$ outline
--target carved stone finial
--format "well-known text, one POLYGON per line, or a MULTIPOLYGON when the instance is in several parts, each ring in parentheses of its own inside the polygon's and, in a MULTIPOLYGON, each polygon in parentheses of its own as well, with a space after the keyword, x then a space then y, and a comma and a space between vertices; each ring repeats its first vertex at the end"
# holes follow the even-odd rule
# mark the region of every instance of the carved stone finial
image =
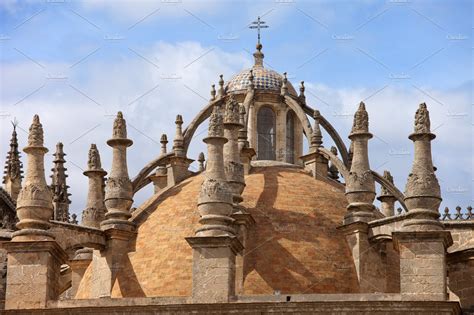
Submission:
POLYGON ((198 200, 198 210, 201 216, 200 222, 201 226, 196 231, 196 236, 234 236, 235 232, 231 225, 233 221, 230 216, 232 213, 232 195, 225 177, 224 165, 223 148, 227 140, 224 136, 223 119, 221 112, 218 105, 214 105, 212 113, 209 120, 209 125, 208 136, 204 140, 208 148, 208 158, 206 166, 206 175, 202 184, 198 200))
POLYGON ((213 108, 213 110, 209 119, 208 136, 209 137, 223 137, 224 135, 223 122, 223 118, 220 112, 219 107, 215 105, 213 108))
POLYGON ((257 67, 263 67, 263 65, 264 53, 261 51, 263 47, 259 42, 256 47, 257 50, 253 53, 254 59, 254 68, 257 67))
POLYGON ((113 134, 112 138, 115 139, 126 139, 127 135, 126 122, 121 111, 119 111, 114 121, 113 130, 113 134))
POLYGON ((181 115, 177 115, 176 118, 175 122, 176 126, 176 132, 175 137, 173 143, 173 150, 176 156, 183 156, 185 155, 184 146, 184 138, 182 130, 183 119, 181 115))
POLYGON ((72 214, 71 218, 72 216, 72 218, 70 223, 75 224, 77 225, 78 223, 77 216, 76 214, 72 214))
POLYGON ((211 93, 211 98, 210 100, 212 101, 216 99, 216 93, 215 84, 212 84, 211 86, 211 90, 210 95, 211 93))
POLYGON ((224 123, 233 124, 239 124, 239 103, 235 100, 233 95, 231 94, 230 94, 225 105, 224 123))
POLYGON ((104 178, 107 173, 102 169, 101 164, 100 155, 96 145, 95 144, 91 144, 88 157, 88 169, 83 174, 89 178, 89 183, 86 208, 83 210, 81 223, 82 225, 96 228, 100 228, 100 223, 104 220, 106 211, 104 200, 104 193, 103 188, 104 178))
POLYGON ((426 103, 421 103, 418 110, 417 110, 415 115, 414 130, 415 133, 430 133, 430 122, 429 111, 428 111, 426 103))
POLYGON ((254 76, 253 71, 254 70, 250 69, 249 74, 249 79, 250 83, 249 85, 249 89, 252 90, 254 89, 254 76))
POLYGON ((98 149, 97 148, 96 144, 91 144, 91 145, 88 156, 88 169, 91 170, 102 170, 101 161, 98 149))
POLYGON ((243 127, 245 124, 245 117, 246 113, 245 106, 241 105, 239 107, 239 122, 243 127))
POLYGON ((204 153, 202 152, 200 152, 198 156, 199 169, 198 167, 199 172, 203 172, 205 169, 204 165, 205 159, 204 153))
POLYGON ((168 144, 167 136, 166 134, 162 134, 160 140, 161 148, 161 152, 159 153, 163 155, 167 153, 167 142, 168 144))
MULTIPOLYGON (((337 166, 331 161, 330 161, 328 173, 329 177, 334 180, 338 180, 339 178, 339 172, 337 166)), ((336 147, 331 145, 330 152, 336 156, 338 155, 338 152, 336 147)))
POLYGON ((219 88, 218 95, 219 97, 223 97, 225 95, 224 82, 223 75, 221 75, 223 74, 219 75, 219 88))
POLYGON ((414 150, 415 154, 411 172, 408 177, 405 192, 405 202, 409 211, 407 215, 408 220, 403 224, 403 228, 409 230, 435 230, 444 229, 438 220, 439 215, 438 210, 441 200, 441 191, 439 183, 436 176, 432 160, 431 149, 431 141, 436 137, 430 131, 429 113, 424 103, 420 105, 415 116, 415 132, 408 137, 414 142, 414 150))
POLYGON ((305 105, 306 103, 305 90, 304 81, 301 81, 300 84, 299 92, 300 91, 299 97, 298 97, 301 103, 301 104, 305 105))
MULTIPOLYGON (((383 177, 385 179, 392 184, 394 184, 394 180, 392 175, 391 174, 388 170, 384 170, 383 177)), ((383 196, 392 196, 392 194, 383 186, 382 185, 380 195, 383 196)))
POLYGON ((114 123, 114 134, 112 138, 107 141, 107 144, 113 148, 113 154, 111 171, 106 183, 105 194, 105 203, 107 210, 104 221, 101 222, 101 228, 105 230, 118 228, 124 231, 130 231, 134 229, 134 224, 127 220, 131 217, 130 210, 133 200, 133 186, 128 174, 127 155, 127 147, 132 145, 133 141, 126 138, 126 123, 120 111, 114 123))
POLYGON ((369 121, 368 114, 365 108, 365 103, 361 102, 358 109, 355 114, 352 129, 351 134, 358 133, 368 133, 369 131, 369 121))
POLYGON ((349 224, 353 222, 368 222, 374 218, 374 212, 375 208, 373 204, 375 197, 375 181, 369 165, 368 148, 368 141, 372 136, 368 131, 368 114, 365 109, 365 105, 362 101, 354 116, 354 120, 352 130, 349 136, 351 140, 350 157, 350 170, 348 178, 345 178, 346 184, 346 197, 349 203, 347 208, 348 212, 345 216, 344 223, 349 224))
POLYGON ((25 178, 25 182, 19 194, 17 201, 17 215, 19 219, 17 226, 20 230, 13 234, 13 239, 26 240, 36 240, 55 239, 47 230, 49 227, 49 221, 53 214, 52 193, 46 183, 44 171, 44 155, 48 150, 43 145, 43 130, 38 115, 35 115, 30 129, 28 140, 28 146, 23 149, 27 156, 27 172, 25 178))
POLYGON ((284 76, 282 80, 281 93, 282 96, 284 96, 288 94, 288 90, 287 83, 288 79, 287 78, 287 73, 285 72, 284 71, 283 76, 284 76))
POLYGON ((322 146, 322 135, 321 130, 319 124, 319 120, 320 114, 318 110, 314 110, 313 117, 315 121, 314 123, 313 130, 310 143, 311 143, 311 147, 313 150, 322 146))
POLYGON ((33 118, 33 121, 29 129, 28 144, 28 146, 33 146, 42 147, 44 143, 43 132, 42 123, 41 125, 39 117, 36 113, 33 118))

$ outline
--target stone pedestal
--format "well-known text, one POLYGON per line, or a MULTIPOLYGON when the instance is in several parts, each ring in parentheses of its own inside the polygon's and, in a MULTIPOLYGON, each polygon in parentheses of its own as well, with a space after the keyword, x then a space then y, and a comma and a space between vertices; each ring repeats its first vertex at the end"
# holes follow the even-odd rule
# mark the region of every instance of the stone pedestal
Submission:
POLYGON ((328 176, 328 160, 323 156, 317 152, 313 152, 306 155, 301 156, 300 159, 303 161, 305 169, 311 172, 312 173, 314 178, 322 179, 326 179, 328 176))
POLYGON ((179 183, 189 176, 190 174, 189 170, 189 166, 194 160, 185 157, 175 156, 170 156, 167 166, 167 186, 171 187, 179 183))
POLYGON ((58 299, 60 292, 59 284, 60 270, 61 265, 65 263, 67 259, 67 255, 61 247, 54 241, 10 241, 2 244, 8 253, 8 260, 7 285, 5 307, 7 309, 21 309, 46 308, 48 301, 58 299))
POLYGON ((241 150, 240 158, 243 165, 244 171, 244 175, 248 175, 250 173, 251 167, 251 163, 252 159, 256 154, 255 150, 253 148, 243 147, 241 150))
POLYGON ((156 173, 156 174, 150 176, 151 181, 152 180, 154 187, 154 193, 157 193, 167 187, 168 177, 166 169, 159 169, 156 173))
POLYGON ((381 211, 386 217, 390 217, 395 215, 395 211, 394 207, 395 203, 397 200, 394 196, 386 195, 382 195, 376 198, 381 202, 381 211))
POLYGON ((92 274, 94 278, 91 287, 91 298, 104 298, 111 297, 113 287, 119 273, 123 267, 123 260, 131 250, 131 243, 132 245, 137 234, 133 231, 131 231, 116 229, 109 229, 105 231, 107 239, 107 244, 104 250, 94 250, 92 260, 92 274))
POLYGON ((71 269, 71 287, 69 292, 70 298, 75 298, 79 285, 83 277, 86 270, 89 266, 92 260, 93 249, 89 248, 84 248, 76 251, 76 255, 73 259, 69 261, 69 265, 71 269))
POLYGON ((381 266, 380 256, 376 251, 374 246, 369 241, 368 231, 369 231, 368 223, 359 221, 339 227, 339 228, 344 234, 352 255, 359 282, 360 292, 363 293, 384 292, 384 281, 378 277, 378 272, 377 267, 381 266))
POLYGON ((452 239, 449 231, 403 231, 401 232, 393 232, 394 245, 400 254, 400 285, 402 298, 408 300, 419 300, 442 301, 447 300, 446 249, 452 245, 452 239))
POLYGON ((235 220, 234 223, 235 229, 239 240, 243 246, 243 250, 236 257, 236 266, 235 270, 236 278, 235 276, 236 290, 237 295, 243 294, 244 274, 245 253, 245 249, 247 246, 248 232, 251 226, 255 224, 255 220, 251 214, 246 212, 246 210, 241 206, 242 209, 231 216, 235 220))
POLYGON ((243 248, 241 243, 236 237, 222 236, 213 236, 209 237, 189 237, 185 239, 193 249, 193 285, 192 294, 194 303, 225 303, 230 301, 235 294, 235 272, 236 256, 243 248))

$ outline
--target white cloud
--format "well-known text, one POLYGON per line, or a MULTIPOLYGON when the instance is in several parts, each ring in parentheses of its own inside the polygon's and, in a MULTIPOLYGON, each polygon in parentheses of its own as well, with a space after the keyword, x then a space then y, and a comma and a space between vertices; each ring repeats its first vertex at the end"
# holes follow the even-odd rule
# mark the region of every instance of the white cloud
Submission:
MULTIPOLYGON (((123 111, 128 124, 129 137, 135 142, 129 151, 129 173, 132 178, 147 163, 156 157, 159 151, 159 138, 162 133, 167 133, 171 143, 174 136, 174 122, 176 114, 183 114, 186 126, 207 102, 211 84, 217 83, 219 74, 223 73, 226 79, 239 70, 249 66, 250 60, 244 53, 228 53, 214 47, 204 47, 194 42, 185 42, 174 45, 163 42, 159 42, 151 47, 137 48, 141 57, 131 52, 117 60, 96 61, 92 58, 70 69, 66 64, 52 64, 44 63, 44 70, 33 63, 9 64, 2 64, 2 87, 1 102, 2 106, 1 143, 1 150, 7 150, 12 127, 7 122, 15 117, 19 120, 21 129, 27 130, 32 117, 35 113, 39 114, 45 130, 45 144, 50 149, 46 161, 46 171, 49 177, 52 160, 51 155, 57 141, 62 141, 67 155, 70 191, 72 195, 72 211, 78 212, 84 209, 87 191, 87 180, 82 174, 82 169, 86 164, 87 153, 90 143, 97 143, 103 160, 103 167, 110 170, 111 150, 105 143, 110 136, 114 113, 119 110, 123 111), (67 79, 45 79, 51 73, 64 75, 67 79), (44 87, 29 96, 27 95, 44 85, 44 87), (157 67, 149 62, 156 63, 157 67)), ((190 149, 190 157, 196 157, 199 151, 206 150, 199 137, 190 149)), ((148 194, 140 194, 137 198, 137 204, 150 196, 151 190, 147 189, 148 194)), ((26 132, 20 132, 20 145, 24 146, 26 142, 26 132)))

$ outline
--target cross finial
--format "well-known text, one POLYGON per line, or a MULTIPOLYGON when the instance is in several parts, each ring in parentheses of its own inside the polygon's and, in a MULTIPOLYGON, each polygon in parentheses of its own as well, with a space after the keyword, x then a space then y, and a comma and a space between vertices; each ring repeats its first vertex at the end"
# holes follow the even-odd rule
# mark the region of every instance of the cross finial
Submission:
POLYGON ((250 26, 248 27, 251 29, 257 29, 258 38, 257 49, 260 51, 262 47, 260 40, 261 39, 260 30, 263 28, 267 28, 270 26, 266 25, 266 22, 262 21, 261 22, 260 16, 258 16, 257 21, 252 22, 250 26))

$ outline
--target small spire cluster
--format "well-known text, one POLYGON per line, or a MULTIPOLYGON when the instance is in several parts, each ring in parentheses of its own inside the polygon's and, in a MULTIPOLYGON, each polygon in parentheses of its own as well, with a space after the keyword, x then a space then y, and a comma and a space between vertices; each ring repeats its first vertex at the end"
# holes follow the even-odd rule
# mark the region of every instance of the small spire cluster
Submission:
POLYGON ((7 154, 6 159, 4 170, 3 182, 5 189, 9 194, 15 203, 21 188, 21 184, 23 171, 22 169, 23 165, 20 159, 21 155, 18 149, 18 142, 16 129, 17 125, 16 121, 12 122, 13 128, 12 134, 10 142, 10 148, 7 154))
POLYGON ((66 222, 70 222, 69 211, 69 205, 71 202, 69 198, 71 194, 67 192, 69 187, 67 184, 65 179, 69 176, 66 173, 67 168, 63 167, 66 162, 64 158, 66 154, 64 153, 63 149, 63 145, 60 141, 56 146, 56 152, 53 154, 54 158, 53 160, 54 166, 51 170, 52 172, 51 179, 52 177, 51 189, 53 193, 53 204, 54 210, 53 219, 59 221, 66 222))

